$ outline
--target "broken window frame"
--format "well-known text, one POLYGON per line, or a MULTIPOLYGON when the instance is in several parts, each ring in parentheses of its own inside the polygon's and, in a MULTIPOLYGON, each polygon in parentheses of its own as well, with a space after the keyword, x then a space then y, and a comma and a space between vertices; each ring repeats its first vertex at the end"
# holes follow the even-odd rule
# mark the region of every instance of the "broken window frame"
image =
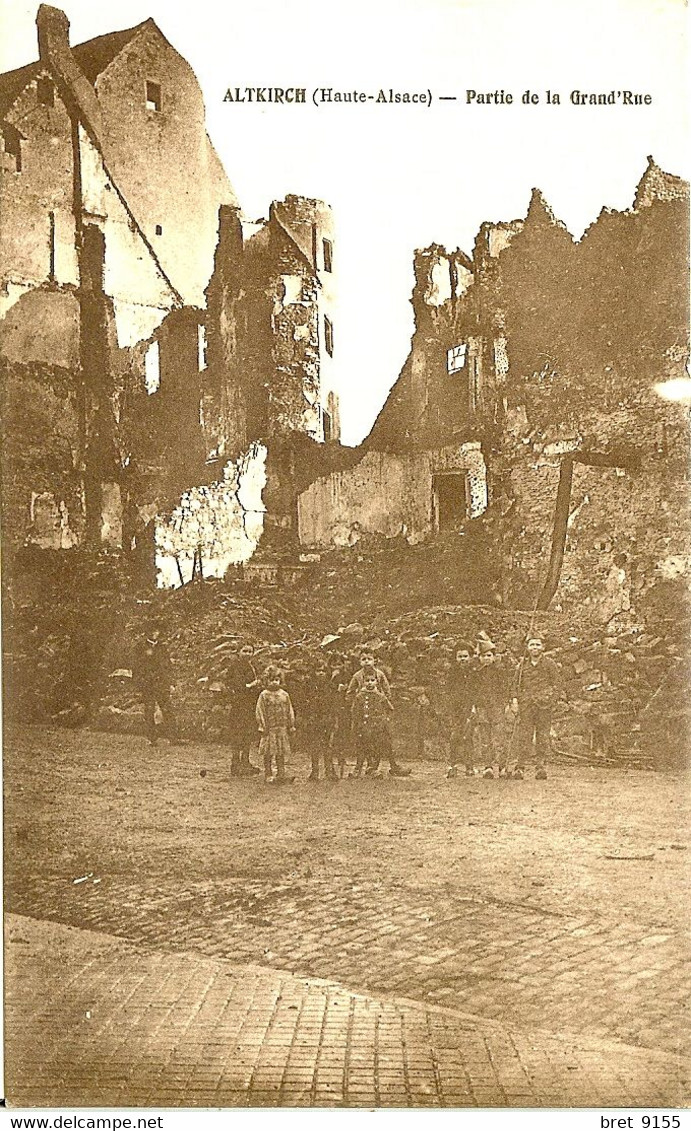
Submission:
POLYGON ((461 343, 448 349, 447 350, 447 371, 450 376, 464 369, 466 365, 467 355, 467 343, 461 343))
POLYGON ((331 240, 325 237, 322 240, 324 272, 333 273, 333 244, 331 240))
POLYGON ((3 123, 2 128, 2 135, 4 152, 13 157, 15 162, 15 173, 22 173, 22 159, 21 144, 25 139, 21 133, 14 127, 8 123, 3 123))

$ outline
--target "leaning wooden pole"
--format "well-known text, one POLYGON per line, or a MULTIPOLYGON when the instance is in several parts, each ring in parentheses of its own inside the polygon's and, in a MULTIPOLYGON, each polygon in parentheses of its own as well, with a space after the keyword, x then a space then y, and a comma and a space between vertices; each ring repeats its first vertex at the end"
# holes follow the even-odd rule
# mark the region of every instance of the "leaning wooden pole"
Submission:
POLYGON ((547 610, 555 594, 560 580, 565 548, 570 508, 574 458, 570 456, 562 459, 554 514, 552 543, 547 578, 538 597, 536 608, 540 610, 547 610))

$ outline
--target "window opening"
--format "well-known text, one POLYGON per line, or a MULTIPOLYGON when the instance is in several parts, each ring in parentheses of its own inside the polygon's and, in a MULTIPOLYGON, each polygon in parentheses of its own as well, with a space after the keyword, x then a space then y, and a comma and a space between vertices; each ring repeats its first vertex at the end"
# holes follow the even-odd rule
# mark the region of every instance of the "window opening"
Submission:
POLYGON ((151 81, 146 81, 146 108, 155 111, 160 111, 161 107, 161 88, 159 84, 151 81))
POLYGON ((324 272, 332 272, 333 268, 333 243, 328 239, 324 238, 322 242, 323 246, 323 250, 324 272))
POLYGON ((324 330, 325 346, 326 350, 330 356, 333 356, 334 348, 334 338, 333 325, 330 319, 326 315, 324 318, 324 330))
POLYGON ((467 345, 463 343, 447 350, 447 370, 450 375, 464 368, 466 363, 467 345))

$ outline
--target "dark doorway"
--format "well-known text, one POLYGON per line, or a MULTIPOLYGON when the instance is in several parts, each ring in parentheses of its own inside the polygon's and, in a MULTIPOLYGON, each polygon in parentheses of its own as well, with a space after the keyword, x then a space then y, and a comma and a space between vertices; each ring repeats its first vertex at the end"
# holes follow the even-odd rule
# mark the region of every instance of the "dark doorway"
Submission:
POLYGON ((435 532, 441 532, 458 531, 466 520, 468 515, 467 496, 467 476, 463 473, 453 473, 436 474, 432 479, 433 495, 433 509, 435 532))

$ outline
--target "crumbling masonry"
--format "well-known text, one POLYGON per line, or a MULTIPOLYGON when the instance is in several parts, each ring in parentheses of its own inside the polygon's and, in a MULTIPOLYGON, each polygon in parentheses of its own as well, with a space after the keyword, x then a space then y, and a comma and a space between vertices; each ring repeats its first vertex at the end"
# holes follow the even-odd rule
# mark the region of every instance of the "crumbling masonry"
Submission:
POLYGON ((57 550, 84 549, 134 553, 152 580, 155 559, 161 584, 178 584, 211 560, 217 572, 251 555, 266 520, 295 531, 290 442, 295 431, 317 443, 338 437, 338 406, 328 375, 334 346, 333 233, 329 209, 320 202, 293 197, 272 205, 269 219, 249 226, 205 131, 203 100, 195 75, 151 20, 70 48, 68 19, 60 10, 42 4, 37 18, 40 59, 0 78, 0 114, 3 142, 0 178, 0 357, 3 385, 3 526, 5 547, 19 553, 27 545, 57 550))
POLYGON ((433 246, 415 255, 415 328, 410 355, 363 447, 359 465, 314 482, 299 499, 301 538, 306 547, 353 543, 368 534, 403 535, 417 542, 445 529, 467 534, 478 521, 492 539, 487 561, 476 564, 486 577, 485 602, 528 609, 589 610, 600 624, 643 603, 668 582, 688 577, 691 558, 689 523, 689 403, 673 399, 688 363, 688 184, 661 170, 650 157, 630 211, 603 211, 579 242, 574 240, 535 189, 525 219, 480 226, 472 257, 433 246), (484 456, 489 506, 482 517, 472 492, 471 450, 484 456), (373 481, 395 502, 385 515, 373 481))

